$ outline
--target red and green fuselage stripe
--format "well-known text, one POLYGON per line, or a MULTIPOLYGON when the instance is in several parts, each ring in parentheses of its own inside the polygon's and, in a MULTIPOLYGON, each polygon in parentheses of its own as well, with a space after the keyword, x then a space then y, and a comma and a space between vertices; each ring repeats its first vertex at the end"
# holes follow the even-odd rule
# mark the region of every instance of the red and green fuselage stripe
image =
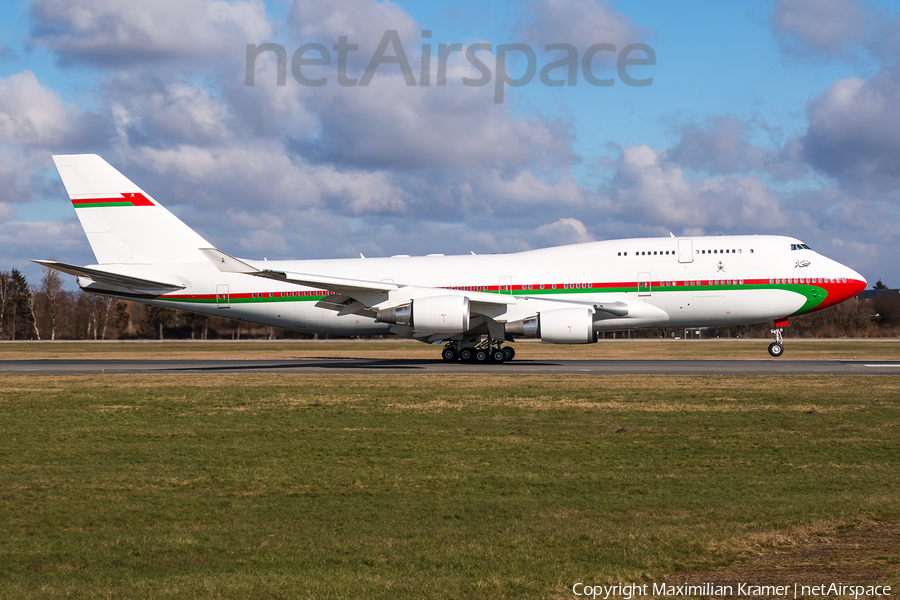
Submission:
MULTIPOLYGON (((662 294, 676 292, 708 292, 748 290, 782 290, 797 293, 805 298, 804 304, 792 316, 828 307, 847 298, 858 290, 859 282, 851 281, 822 283, 821 279, 815 283, 770 283, 770 279, 738 280, 711 280, 589 283, 581 284, 542 284, 537 284, 502 286, 443 286, 435 289, 442 289, 528 296, 544 296, 575 295, 595 293, 626 293, 647 292, 654 294, 662 294)), ((331 293, 321 290, 281 292, 253 292, 229 293, 226 297, 213 294, 192 294, 174 293, 163 295, 129 293, 107 290, 90 290, 111 295, 138 300, 158 300, 186 304, 249 304, 321 301, 331 293)))

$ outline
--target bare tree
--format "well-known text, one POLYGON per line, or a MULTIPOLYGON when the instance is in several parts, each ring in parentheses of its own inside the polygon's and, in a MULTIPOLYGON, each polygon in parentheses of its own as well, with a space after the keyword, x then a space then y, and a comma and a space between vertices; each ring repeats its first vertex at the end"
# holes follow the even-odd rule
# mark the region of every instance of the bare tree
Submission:
MULTIPOLYGON (((100 335, 100 339, 106 339, 107 328, 111 318, 115 321, 115 316, 119 302, 115 297, 108 297, 104 296, 99 298, 98 304, 101 317, 102 325, 100 335)), ((113 325, 115 328, 115 323, 113 325)))
POLYGON ((31 315, 30 321, 34 331, 34 334, 37 340, 41 340, 41 338, 35 315, 35 309, 36 295, 33 290, 29 290, 26 299, 28 310, 31 315))
POLYGON ((55 341, 61 308, 61 304, 65 297, 63 286, 63 281, 58 271, 44 266, 44 271, 39 292, 41 296, 43 312, 50 328, 50 339, 55 341))

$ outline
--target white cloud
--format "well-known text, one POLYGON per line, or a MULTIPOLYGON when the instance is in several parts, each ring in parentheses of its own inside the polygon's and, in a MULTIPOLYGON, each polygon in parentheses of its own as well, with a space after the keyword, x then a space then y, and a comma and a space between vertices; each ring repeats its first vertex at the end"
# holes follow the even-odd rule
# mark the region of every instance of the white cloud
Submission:
POLYGON ((839 79, 811 103, 808 110, 809 128, 801 140, 804 156, 815 168, 848 184, 865 187, 894 188, 900 181, 900 122, 896 117, 896 108, 900 102, 900 71, 890 67, 868 81, 856 78, 839 79))
POLYGON ((611 3, 601 0, 537 0, 528 4, 528 20, 519 24, 517 34, 527 43, 536 44, 535 50, 543 50, 545 45, 551 43, 567 43, 575 45, 580 52, 597 43, 611 43, 616 45, 617 51, 629 44, 641 41, 647 34, 611 3))
MULTIPOLYGON (((20 263, 30 258, 40 258, 54 253, 60 256, 68 252, 74 252, 87 249, 87 243, 86 238, 80 225, 74 222, 52 222, 48 221, 32 222, 11 221, 0 224, 0 246, 3 250, 1 258, 20 263)), ((5 270, 9 267, 4 266, 1 270, 5 270)))
POLYGON ((123 2, 119 0, 34 0, 31 6, 33 44, 55 50, 64 62, 76 60, 107 65, 131 65, 157 61, 202 64, 243 61, 245 44, 264 40, 272 35, 273 29, 266 17, 265 4, 260 0, 155 0, 151 2, 123 2))
POLYGON ((388 172, 371 172, 352 169, 341 171, 330 165, 311 165, 299 159, 292 160, 278 147, 259 145, 236 145, 211 149, 186 146, 164 149, 144 147, 126 150, 129 162, 140 165, 158 177, 176 181, 173 192, 220 214, 230 210, 247 210, 248 202, 256 213, 278 215, 290 210, 327 205, 335 212, 350 215, 386 213, 401 213, 407 210, 407 194, 392 183, 388 172))
POLYGON ((855 0, 776 0, 774 4, 770 24, 774 33, 778 36, 785 50, 792 53, 817 53, 832 57, 844 56, 849 46, 864 42, 867 34, 867 17, 860 3, 855 0))
POLYGON ((646 145, 624 149, 616 165, 617 169, 609 191, 618 211, 634 220, 655 224, 668 228, 688 228, 710 232, 742 231, 782 229, 788 221, 782 213, 778 196, 757 179, 750 177, 726 177, 686 180, 682 167, 670 160, 667 150, 653 150, 646 145))
POLYGON ((96 116, 81 110, 75 105, 63 102, 56 92, 41 85, 34 72, 24 71, 0 80, 0 140, 17 145, 56 148, 87 143, 93 137, 103 136, 103 127, 96 116))
POLYGON ((13 213, 8 208, 10 204, 17 204, 29 201, 33 198, 35 183, 33 179, 33 172, 36 168, 34 155, 27 154, 14 146, 0 149, 0 200, 7 208, 0 211, 0 220, 12 219, 13 213))
POLYGON ((363 167, 411 169, 461 167, 514 168, 543 164, 553 167, 574 162, 569 125, 562 121, 541 116, 511 116, 508 106, 493 104, 489 90, 461 87, 407 89, 398 76, 376 79, 368 88, 340 88, 305 94, 309 105, 318 114, 319 132, 314 138, 299 143, 298 149, 320 159, 351 164, 363 167))
MULTIPOLYGON (((386 31, 396 29, 404 46, 405 52, 410 53, 418 45, 414 42, 420 38, 420 30, 413 18, 398 5, 388 0, 378 2, 371 0, 332 0, 325 2, 314 0, 293 0, 287 22, 304 43, 320 39, 330 52, 341 36, 348 36, 348 43, 358 45, 358 51, 347 53, 351 68, 365 68, 386 31)), ((392 52, 389 46, 388 55, 392 52)))
POLYGON ((134 137, 134 143, 147 143, 172 145, 185 143, 200 145, 219 144, 233 140, 236 124, 225 105, 210 94, 208 90, 196 83, 166 82, 129 77, 115 77, 105 83, 104 88, 110 92, 112 120, 120 137, 134 137))
POLYGON ((235 248, 252 255, 267 258, 267 253, 274 253, 273 256, 280 256, 289 255, 290 251, 290 246, 280 234, 274 232, 269 229, 256 229, 258 230, 244 231, 236 241, 235 248))
POLYGON ((260 55, 255 62, 255 84, 251 86, 244 85, 243 79, 231 78, 220 82, 221 94, 220 101, 226 103, 234 117, 245 129, 244 134, 250 137, 279 138, 297 138, 304 139, 315 135, 319 129, 319 116, 309 90, 290 80, 290 85, 282 86, 276 85, 276 60, 273 54, 267 52, 260 55))
POLYGON ((796 139, 789 139, 784 148, 764 148, 754 145, 750 140, 751 130, 743 120, 733 116, 720 116, 709 119, 705 128, 693 122, 681 126, 679 143, 669 151, 669 158, 683 167, 710 174, 733 174, 757 171, 783 179, 801 177, 805 171, 797 153, 796 139))
POLYGON ((333 162, 365 168, 417 169, 470 167, 520 169, 539 164, 542 169, 575 163, 569 123, 540 115, 512 116, 508 103, 495 105, 493 84, 481 87, 462 86, 463 77, 478 78, 477 70, 458 52, 451 55, 447 65, 447 86, 437 86, 437 58, 432 56, 430 86, 421 85, 420 26, 396 4, 369 0, 344 0, 328 3, 294 0, 289 21, 304 43, 318 38, 329 49, 343 34, 360 47, 348 68, 348 77, 359 79, 386 30, 398 30, 417 85, 408 86, 397 65, 381 65, 368 86, 343 87, 337 83, 337 53, 332 53, 332 66, 316 72, 315 77, 329 77, 326 85, 317 88, 303 87, 290 79, 287 86, 275 87, 270 55, 257 75, 255 87, 267 86, 265 93, 248 92, 228 86, 228 97, 244 113, 269 131, 273 126, 271 114, 286 114, 282 107, 291 107, 294 114, 306 114, 302 128, 294 126, 281 130, 293 133, 294 149, 313 160, 333 162))
POLYGON ((594 239, 588 232, 585 226, 580 220, 572 218, 563 218, 553 223, 543 225, 537 228, 534 233, 543 242, 548 246, 580 243, 594 241, 594 239))

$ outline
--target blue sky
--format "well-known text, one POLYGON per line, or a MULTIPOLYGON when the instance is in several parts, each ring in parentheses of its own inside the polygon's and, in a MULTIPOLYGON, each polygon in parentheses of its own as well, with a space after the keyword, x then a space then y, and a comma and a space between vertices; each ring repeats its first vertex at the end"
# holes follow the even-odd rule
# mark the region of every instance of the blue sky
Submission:
MULTIPOLYGON (((900 183, 900 128, 892 114, 900 95, 896 62, 900 19, 892 3, 851 0, 784 0, 717 3, 648 1, 536 0, 529 2, 444 2, 168 0, 145 4, 104 0, 32 0, 0 5, 0 269, 20 268, 34 281, 40 274, 26 259, 53 257, 88 264, 94 260, 49 158, 53 153, 88 152, 100 154, 226 252, 249 257, 298 258, 514 251, 556 244, 634 236, 766 233, 793 235, 866 275, 898 287, 898 187, 900 183), (312 67, 330 80, 321 88, 303 87, 289 76, 286 86, 275 86, 271 54, 258 60, 255 86, 244 86, 246 44, 281 43, 290 55, 301 43, 318 42, 330 48, 341 34, 360 44, 347 72, 358 79, 385 31, 396 30, 417 77, 423 28, 432 31, 431 44, 524 43, 536 50, 538 69, 549 61, 545 43, 572 43, 580 53, 594 43, 647 44, 656 52, 656 65, 630 68, 636 77, 654 77, 651 87, 629 87, 619 80, 614 64, 594 62, 599 76, 616 78, 613 87, 592 87, 580 76, 576 87, 548 88, 536 79, 524 87, 506 89, 503 104, 493 103, 493 86, 465 87, 460 80, 479 74, 459 53, 448 62, 448 86, 407 87, 396 65, 381 65, 369 87, 344 88, 335 82, 336 67, 312 67)), ((513 77, 524 72, 524 60, 509 63, 513 77)), ((495 72, 493 55, 480 54, 495 72)))

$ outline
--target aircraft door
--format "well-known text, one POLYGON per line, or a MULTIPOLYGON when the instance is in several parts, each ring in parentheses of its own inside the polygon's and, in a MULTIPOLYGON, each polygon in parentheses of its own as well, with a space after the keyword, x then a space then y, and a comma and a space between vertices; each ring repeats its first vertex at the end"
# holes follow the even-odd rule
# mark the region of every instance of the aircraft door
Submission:
POLYGON ((678 239, 678 259, 679 263, 689 263, 693 262, 693 256, 692 239, 678 239))
POLYGON ((230 308, 230 299, 229 286, 226 284, 221 284, 216 286, 216 298, 217 308, 221 309, 226 308, 230 308))
POLYGON ((499 292, 502 294, 512 294, 512 280, 511 276, 500 276, 499 281, 499 292))
POLYGON ((651 276, 649 272, 642 272, 638 274, 638 296, 651 296, 651 276))

